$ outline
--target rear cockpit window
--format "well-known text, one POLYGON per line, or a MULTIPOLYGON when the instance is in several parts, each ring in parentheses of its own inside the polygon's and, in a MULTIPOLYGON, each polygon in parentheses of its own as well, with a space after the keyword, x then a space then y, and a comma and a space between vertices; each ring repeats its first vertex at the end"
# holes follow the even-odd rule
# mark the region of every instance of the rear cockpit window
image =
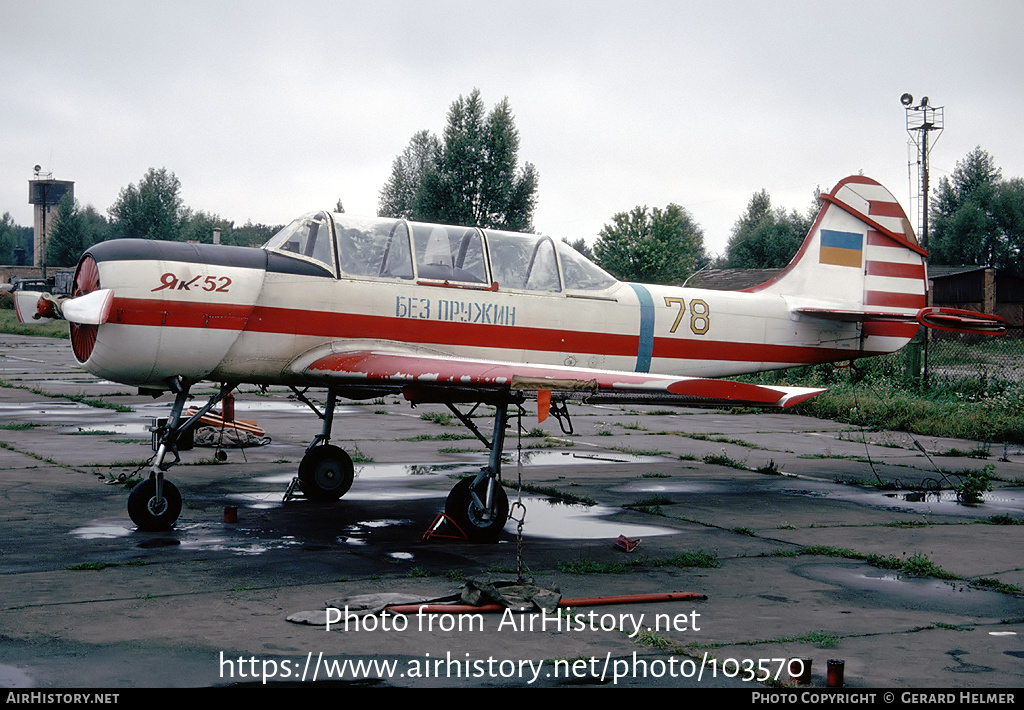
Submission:
POLYGON ((556 245, 560 258, 565 288, 569 290, 585 290, 589 291, 606 289, 617 283, 616 279, 582 255, 570 245, 559 241, 556 245))
POLYGON ((410 223, 414 246, 417 278, 427 280, 448 281, 483 284, 487 284, 487 274, 481 234, 479 230, 472 228, 414 223, 410 223))
POLYGON ((561 290, 554 244, 551 238, 518 233, 487 230, 486 234, 490 257, 493 278, 502 289, 517 289, 550 292, 557 292, 561 290))

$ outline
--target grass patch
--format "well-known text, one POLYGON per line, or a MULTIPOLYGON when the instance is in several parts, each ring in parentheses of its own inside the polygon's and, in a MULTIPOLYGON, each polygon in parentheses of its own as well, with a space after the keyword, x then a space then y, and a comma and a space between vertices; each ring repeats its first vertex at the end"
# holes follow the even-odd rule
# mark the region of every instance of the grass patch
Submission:
POLYGON ((628 563, 587 560, 557 561, 556 567, 560 572, 575 574, 626 574, 638 568, 650 567, 657 568, 669 567, 686 568, 719 568, 721 564, 716 555, 702 550, 692 552, 684 552, 669 557, 659 558, 642 557, 630 560, 628 563))
POLYGON ((48 337, 60 339, 70 339, 68 322, 62 320, 55 320, 49 323, 35 324, 24 324, 18 321, 15 311, 11 309, 0 309, 0 332, 9 334, 48 337))
MULTIPOLYGON (((927 386, 906 379, 902 357, 898 355, 859 360, 855 369, 821 365, 741 377, 744 381, 773 385, 783 384, 826 388, 826 391, 788 411, 847 423, 866 428, 909 432, 921 435, 964 439, 983 442, 1024 443, 1024 384, 1020 380, 982 375, 955 378, 932 375, 927 386)), ((980 448, 965 453, 971 456, 982 456, 980 448)), ((929 353, 930 364, 938 364, 933 353, 929 353)), ((998 346, 994 343, 981 348, 998 346)))
POLYGON ((584 575, 587 574, 625 574, 631 571, 632 567, 623 563, 613 562, 599 562, 591 560, 576 560, 572 561, 560 561, 556 562, 556 569, 563 573, 584 575))
POLYGON ((347 452, 350 458, 353 463, 371 463, 375 460, 373 457, 361 451, 358 444, 354 444, 347 452))
POLYGON ((684 568, 688 567, 707 568, 719 568, 721 564, 716 555, 702 550, 694 552, 685 552, 665 558, 659 558, 652 560, 644 560, 645 563, 654 567, 667 567, 667 566, 684 568))
POLYGON ((65 399, 96 408, 110 409, 119 412, 133 412, 134 408, 124 405, 122 405, 88 397, 82 394, 53 394, 37 388, 20 385, 15 384, 6 380, 0 379, 0 387, 25 390, 37 395, 55 399, 65 399))
POLYGON ((656 495, 636 501, 636 502, 624 505, 625 508, 632 508, 648 506, 666 505, 670 505, 674 503, 672 499, 666 496, 656 495))
POLYGON ((703 462, 710 464, 718 465, 741 470, 747 470, 746 465, 733 459, 726 454, 722 453, 723 454, 708 454, 703 457, 703 462))
POLYGON ((678 435, 697 440, 734 445, 754 449, 763 449, 759 445, 739 439, 734 439, 726 437, 689 433, 678 433, 678 435))
POLYGON ((972 581, 972 585, 1005 593, 1011 593, 1016 594, 1024 591, 1020 586, 1007 583, 991 578, 979 578, 972 581))
POLYGON ((453 441, 477 438, 472 434, 444 433, 435 435, 427 434, 422 434, 401 439, 403 441, 453 441))
POLYGON ((420 415, 420 419, 442 425, 447 426, 452 424, 453 415, 449 413, 439 412, 425 412, 420 415))
POLYGON ((664 450, 640 449, 622 446, 615 446, 613 447, 609 447, 609 449, 636 456, 646 456, 655 457, 666 456, 670 453, 664 450))
POLYGON ((918 576, 926 576, 946 580, 952 580, 963 579, 960 576, 942 569, 922 553, 915 552, 908 558, 881 555, 870 553, 862 553, 846 548, 840 548, 822 545, 814 545, 801 548, 795 552, 771 553, 771 556, 787 556, 808 555, 832 557, 838 557, 863 561, 881 569, 885 569, 918 576))
POLYGON ((97 571, 109 568, 113 568, 123 566, 144 566, 150 564, 145 560, 136 560, 123 563, 99 562, 92 562, 80 563, 66 568, 73 571, 97 571))

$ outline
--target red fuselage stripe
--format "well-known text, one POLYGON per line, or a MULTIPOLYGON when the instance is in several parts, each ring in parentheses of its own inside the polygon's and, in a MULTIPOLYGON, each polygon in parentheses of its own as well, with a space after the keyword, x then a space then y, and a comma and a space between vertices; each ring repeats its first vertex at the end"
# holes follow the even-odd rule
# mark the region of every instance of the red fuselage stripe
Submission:
MULTIPOLYGON (((109 323, 174 328, 203 328, 241 330, 249 332, 345 339, 380 339, 411 343, 636 357, 639 341, 638 335, 573 331, 519 326, 464 323, 386 316, 377 316, 244 305, 178 302, 149 299, 115 298, 109 323)), ((861 356, 871 353, 819 347, 655 337, 653 351, 654 358, 783 363, 815 363, 861 356)))

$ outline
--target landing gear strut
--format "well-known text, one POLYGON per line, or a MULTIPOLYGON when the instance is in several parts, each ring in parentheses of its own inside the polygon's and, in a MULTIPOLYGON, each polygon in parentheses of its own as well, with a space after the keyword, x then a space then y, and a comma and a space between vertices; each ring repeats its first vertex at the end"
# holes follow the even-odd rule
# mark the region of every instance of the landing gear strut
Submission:
MULTIPOLYGON (((469 416, 460 411, 446 399, 442 399, 450 409, 490 450, 489 462, 476 476, 462 480, 451 491, 445 503, 445 514, 471 541, 494 542, 501 533, 508 519, 509 503, 507 495, 501 484, 501 455, 508 419, 508 405, 521 403, 522 396, 505 393, 483 401, 496 407, 493 434, 489 442, 469 416)), ((337 392, 329 387, 323 413, 299 390, 293 387, 293 393, 323 420, 322 430, 308 446, 299 466, 298 475, 299 486, 307 499, 318 502, 334 501, 346 494, 353 482, 354 468, 351 459, 345 451, 329 443, 337 400, 337 392)), ((407 398, 415 403, 440 400, 422 396, 424 391, 406 391, 407 398)))
POLYGON ((128 503, 128 513, 133 522, 143 531, 159 531, 171 529, 181 513, 182 504, 181 496, 176 487, 164 478, 165 470, 178 461, 177 443, 182 435, 193 427, 197 421, 234 389, 236 383, 224 383, 202 408, 185 422, 179 424, 189 393, 190 385, 180 378, 173 378, 169 384, 176 397, 166 425, 160 429, 157 449, 149 478, 136 485, 130 493, 128 503), (165 465, 164 460, 168 453, 173 453, 175 460, 165 465))
POLYGON ((445 514, 473 542, 494 542, 502 532, 509 515, 509 504, 507 495, 500 481, 501 456, 508 416, 508 400, 500 400, 495 404, 496 408, 492 440, 488 442, 465 415, 459 412, 450 404, 449 408, 490 448, 489 463, 473 478, 466 478, 454 486, 446 501, 445 514))
POLYGON ((354 467, 350 456, 340 448, 329 444, 337 398, 336 392, 332 389, 328 389, 326 408, 322 414, 300 393, 296 391, 296 395, 315 411, 323 420, 322 431, 307 448, 298 468, 299 484, 307 499, 317 502, 330 502, 340 499, 350 488, 354 478, 354 467))

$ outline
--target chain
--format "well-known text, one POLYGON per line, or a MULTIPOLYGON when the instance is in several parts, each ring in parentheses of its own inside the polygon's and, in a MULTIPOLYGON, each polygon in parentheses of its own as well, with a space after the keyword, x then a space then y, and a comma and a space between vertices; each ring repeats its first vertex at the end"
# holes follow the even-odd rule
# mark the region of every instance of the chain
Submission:
POLYGON ((517 477, 518 499, 516 505, 521 511, 517 526, 517 583, 522 584, 524 579, 523 568, 523 530, 525 519, 526 509, 522 502, 522 472, 523 468, 522 461, 522 421, 523 409, 522 404, 518 405, 517 430, 517 477))

